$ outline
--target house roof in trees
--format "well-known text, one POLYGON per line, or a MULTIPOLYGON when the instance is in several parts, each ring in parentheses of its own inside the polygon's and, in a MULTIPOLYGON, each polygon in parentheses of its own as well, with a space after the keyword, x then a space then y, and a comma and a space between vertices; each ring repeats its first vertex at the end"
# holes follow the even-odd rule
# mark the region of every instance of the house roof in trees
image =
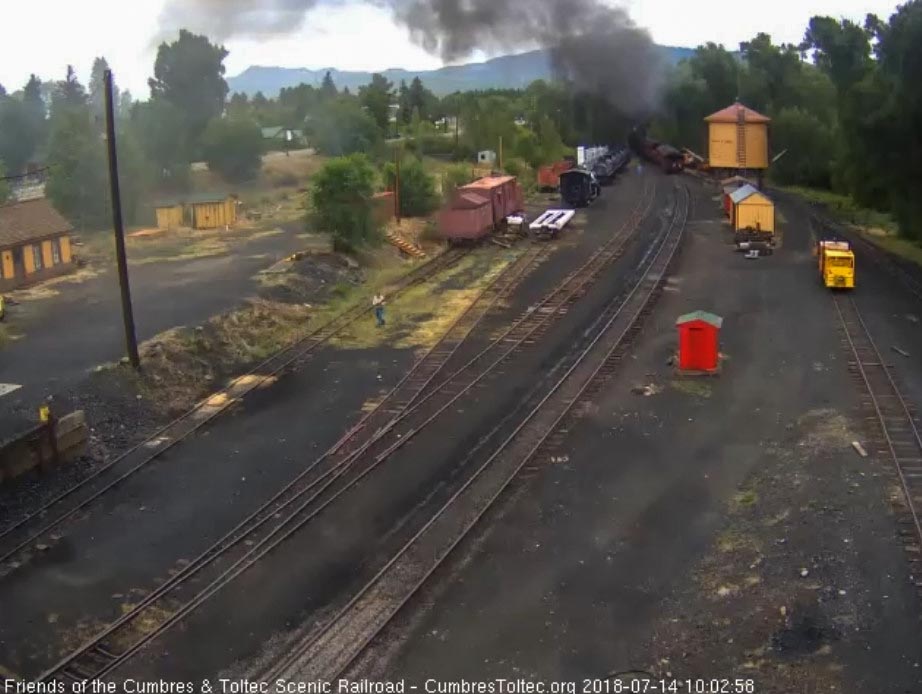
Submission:
POLYGON ((769 123, 771 119, 747 107, 739 102, 738 102, 706 117, 705 121, 711 123, 735 123, 739 122, 739 116, 741 112, 745 123, 769 123))
POLYGON ((69 233, 73 229, 70 224, 52 205, 45 197, 0 206, 0 247, 8 247, 69 233))
POLYGON ((265 139, 284 139, 286 132, 291 132, 293 137, 298 138, 303 137, 303 131, 299 129, 286 128, 282 126, 277 126, 275 127, 271 127, 261 128, 262 137, 265 139))

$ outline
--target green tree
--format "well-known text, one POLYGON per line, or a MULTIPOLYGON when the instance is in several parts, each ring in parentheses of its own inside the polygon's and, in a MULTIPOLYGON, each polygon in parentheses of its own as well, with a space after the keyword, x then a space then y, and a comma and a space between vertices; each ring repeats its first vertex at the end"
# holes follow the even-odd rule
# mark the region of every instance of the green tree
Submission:
POLYGON ((6 97, 0 101, 0 160, 5 161, 8 165, 10 173, 22 173, 37 147, 28 110, 23 102, 13 97, 6 97))
POLYGON ((787 150, 785 155, 771 168, 771 176, 780 183, 828 188, 831 183, 831 174, 832 164, 836 154, 835 134, 816 116, 798 107, 784 108, 776 115, 772 123, 773 148, 779 153, 787 150))
MULTIPOLYGON (((105 116, 105 87, 104 76, 109 67, 108 63, 104 57, 96 57, 93 62, 89 84, 89 100, 91 113, 100 130, 104 130, 105 116)), ((113 104, 120 105, 120 93, 117 86, 113 85, 113 104)))
POLYGON ((919 96, 918 81, 922 71, 922 0, 912 0, 899 7, 886 26, 874 18, 869 18, 868 26, 876 31, 878 61, 877 90, 883 97, 874 110, 864 110, 865 116, 859 126, 868 156, 867 163, 880 179, 888 183, 889 203, 904 235, 922 241, 922 197, 918 194, 922 185, 922 100, 919 96))
POLYGON ((261 131, 258 125, 252 120, 240 118, 217 118, 209 124, 203 136, 203 152, 205 160, 211 170, 218 173, 227 181, 240 182, 253 179, 260 170, 263 147, 261 131))
POLYGON ((376 176, 375 169, 365 155, 354 154, 347 157, 332 159, 313 177, 311 190, 313 209, 309 217, 309 224, 321 231, 332 235, 335 249, 346 252, 354 252, 362 247, 375 243, 379 238, 373 207, 372 198, 374 194, 376 176))
POLYGON ((701 79, 707 86, 708 102, 702 106, 711 113, 739 99, 739 85, 741 66, 736 57, 726 50, 724 46, 710 42, 698 47, 693 55, 688 61, 689 67, 694 76, 701 79))
POLYGON ((409 124, 412 112, 412 105, 410 101, 410 92, 405 80, 402 80, 398 89, 397 95, 398 111, 398 119, 401 124, 409 124))
POLYGON ((222 114, 229 89, 224 78, 225 72, 224 60, 229 52, 222 46, 213 45, 206 37, 181 29, 177 42, 160 44, 154 68, 154 77, 149 80, 152 99, 162 99, 172 104, 182 113, 186 127, 185 138, 190 145, 196 144, 210 121, 222 114))
POLYGON ((178 107, 162 98, 155 98, 147 102, 137 103, 133 108, 129 127, 136 142, 140 143, 145 157, 152 167, 154 181, 156 186, 176 191, 184 190, 188 187, 190 162, 184 118, 178 107))
POLYGON ((102 142, 93 128, 87 106, 67 106, 62 103, 52 113, 49 149, 49 165, 50 171, 45 191, 58 210, 80 229, 95 229, 105 225, 107 218, 107 173, 102 142))
POLYGON ((446 200, 451 198, 457 189, 469 183, 473 180, 472 171, 468 165, 462 164, 455 164, 446 169, 443 175, 442 182, 442 188, 443 196, 446 200))
MULTIPOLYGON (((438 206, 438 198, 435 188, 435 178, 429 174, 420 160, 414 157, 405 157, 401 160, 399 190, 400 215, 411 217, 421 217, 429 214, 438 206)), ((387 163, 384 168, 384 174, 385 184, 390 191, 396 187, 396 166, 392 163, 387 163)))
POLYGON ((381 142, 382 134, 372 117, 364 111, 354 98, 340 97, 334 100, 326 102, 318 109, 310 124, 310 132, 311 140, 318 151, 331 156, 341 156, 359 152, 372 152, 381 142))
POLYGON ((338 96, 337 88, 332 77, 331 71, 327 71, 322 81, 320 89, 320 94, 323 99, 332 99, 338 96))
POLYGON ((432 92, 426 88, 418 76, 413 79, 408 89, 407 96, 407 104, 411 114, 414 109, 418 109, 422 118, 426 120, 431 120, 437 107, 438 100, 432 92))
POLYGON ((382 132, 387 133, 390 118, 390 106, 393 99, 393 84, 380 74, 374 73, 369 85, 361 87, 359 91, 359 99, 382 132))
POLYGON ((6 170, 2 160, 0 160, 0 205, 1 205, 7 202, 10 196, 10 188, 7 180, 6 179, 6 170))
POLYGON ((130 118, 134 104, 133 96, 130 91, 127 89, 121 92, 117 103, 117 118, 125 120, 130 118))
POLYGON ((87 95, 85 89, 78 79, 73 66, 68 65, 65 79, 56 83, 55 86, 52 99, 52 109, 59 108, 81 108, 87 104, 87 95))

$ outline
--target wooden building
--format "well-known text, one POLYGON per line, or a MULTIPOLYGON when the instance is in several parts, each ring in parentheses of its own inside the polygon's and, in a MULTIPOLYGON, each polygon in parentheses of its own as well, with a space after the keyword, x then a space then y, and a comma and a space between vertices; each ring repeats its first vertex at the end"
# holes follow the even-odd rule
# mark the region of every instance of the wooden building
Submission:
POLYGON ((718 370, 720 361, 719 344, 719 334, 724 319, 714 314, 699 310, 679 317, 676 322, 679 333, 679 352, 678 367, 680 372, 699 373, 713 373, 718 370))
POLYGON ((775 230, 775 213, 773 201, 751 185, 745 185, 729 195, 733 206, 731 218, 734 232, 749 229, 773 234, 775 230))
POLYGON ((729 172, 738 171, 753 171, 759 174, 769 166, 768 142, 768 126, 771 119, 738 102, 705 118, 708 128, 708 161, 710 168, 729 172))
POLYGON ((182 204, 163 203, 157 205, 155 208, 158 229, 173 229, 185 226, 185 218, 184 209, 182 204))
POLYGON ((238 218, 238 202, 235 196, 215 194, 195 194, 176 199, 162 201, 155 205, 158 229, 171 229, 181 227, 189 227, 199 230, 226 228, 234 225, 238 218))
POLYGON ((9 290, 63 274, 73 268, 73 261, 70 237, 73 228, 44 197, 0 206, 0 290, 9 290))

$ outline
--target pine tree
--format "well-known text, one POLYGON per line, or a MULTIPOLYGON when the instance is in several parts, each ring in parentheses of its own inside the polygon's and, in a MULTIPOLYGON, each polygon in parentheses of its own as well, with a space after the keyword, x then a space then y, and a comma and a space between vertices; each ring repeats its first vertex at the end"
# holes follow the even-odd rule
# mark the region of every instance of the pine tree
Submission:
POLYGON ((337 89, 332 77, 331 71, 327 71, 323 79, 321 87, 321 96, 324 98, 332 98, 338 95, 337 89))

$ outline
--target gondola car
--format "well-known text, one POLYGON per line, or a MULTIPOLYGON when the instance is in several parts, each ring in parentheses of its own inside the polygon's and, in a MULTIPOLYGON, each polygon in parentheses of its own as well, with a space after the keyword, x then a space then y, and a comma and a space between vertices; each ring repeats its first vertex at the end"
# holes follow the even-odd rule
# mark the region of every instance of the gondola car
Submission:
POLYGON ((588 205, 601 194, 601 187, 595 175, 591 172, 584 169, 572 169, 560 175, 560 186, 561 198, 565 204, 575 207, 584 207, 588 205))

